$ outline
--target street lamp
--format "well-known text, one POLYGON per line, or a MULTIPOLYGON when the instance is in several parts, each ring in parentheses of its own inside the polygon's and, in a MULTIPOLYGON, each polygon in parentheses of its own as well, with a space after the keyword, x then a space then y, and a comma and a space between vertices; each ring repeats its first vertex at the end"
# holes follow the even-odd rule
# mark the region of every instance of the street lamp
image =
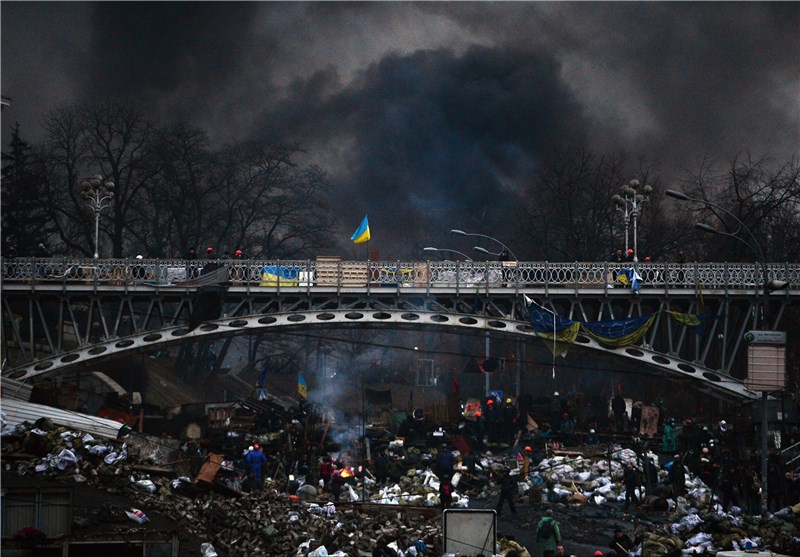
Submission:
POLYGON ((111 201, 114 196, 115 184, 111 181, 103 182, 103 176, 97 175, 82 183, 82 195, 94 213, 95 217, 95 231, 94 236, 95 242, 94 259, 99 259, 99 252, 98 248, 99 240, 99 219, 101 211, 105 208, 110 206, 111 201))
POLYGON ((455 253, 462 256, 468 261, 472 261, 472 259, 467 255, 459 251, 451 249, 444 248, 428 247, 424 247, 422 251, 431 252, 450 252, 455 253))
MULTIPOLYGON (((768 272, 765 255, 757 239, 751 229, 738 217, 723 207, 704 199, 691 197, 685 193, 674 190, 666 190, 665 195, 681 201, 698 202, 723 212, 736 222, 738 226, 736 232, 730 233, 718 230, 706 223, 696 223, 694 227, 704 232, 731 237, 747 246, 755 255, 761 268, 763 285, 762 292, 761 320, 762 326, 769 326, 767 319, 767 310, 769 291, 783 288, 788 284, 782 281, 769 281, 768 272), (745 231, 749 236, 750 242, 739 236, 740 231, 745 231)), ((768 444, 767 440, 768 432, 768 391, 763 390, 761 401, 762 406, 761 429, 761 456, 762 512, 768 511, 768 502, 767 498, 768 482, 767 474, 768 464, 768 444)))
POLYGON ((612 197, 612 201, 615 205, 617 210, 623 213, 623 220, 625 228, 625 251, 627 254, 629 247, 629 226, 632 221, 633 243, 633 262, 638 262, 638 251, 637 222, 643 208, 642 205, 649 200, 649 196, 653 190, 650 185, 644 185, 639 193, 640 182, 635 179, 620 188, 620 194, 616 194, 612 197))
MULTIPOLYGON (((499 240, 493 237, 487 235, 476 233, 469 233, 462 230, 456 229, 452 229, 449 231, 453 234, 465 236, 472 236, 485 238, 495 242, 504 248, 515 261, 520 261, 509 247, 499 240)), ((475 250, 494 255, 499 255, 488 251, 483 248, 475 247, 475 250)))

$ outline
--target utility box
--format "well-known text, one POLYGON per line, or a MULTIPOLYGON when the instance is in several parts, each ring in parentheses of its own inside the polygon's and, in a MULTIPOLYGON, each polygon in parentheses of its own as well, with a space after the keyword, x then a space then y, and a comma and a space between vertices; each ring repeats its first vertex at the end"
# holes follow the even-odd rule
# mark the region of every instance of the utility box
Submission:
POLYGON ((745 335, 745 339, 748 343, 748 375, 744 385, 751 390, 765 392, 778 391, 783 389, 786 383, 785 372, 785 356, 786 333, 781 331, 748 331, 745 335))

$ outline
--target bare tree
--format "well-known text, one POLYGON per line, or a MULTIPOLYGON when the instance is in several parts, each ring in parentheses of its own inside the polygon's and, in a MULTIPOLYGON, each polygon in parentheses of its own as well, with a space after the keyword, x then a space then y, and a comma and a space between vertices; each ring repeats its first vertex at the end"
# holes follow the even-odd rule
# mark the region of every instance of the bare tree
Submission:
MULTIPOLYGON (((748 152, 734 158, 722 172, 710 158, 704 159, 695 174, 684 180, 684 190, 692 196, 709 201, 735 215, 736 219, 731 218, 727 213, 709 205, 697 204, 686 204, 685 210, 692 212, 696 222, 704 222, 753 244, 748 234, 740 229, 737 219, 745 224, 753 233, 766 258, 775 261, 796 260, 800 252, 797 241, 800 236, 800 167, 795 159, 783 162, 778 162, 765 158, 754 159, 748 152)), ((733 239, 718 238, 722 241, 710 242, 704 237, 701 245, 707 246, 703 256, 711 260, 740 261, 752 260, 754 255, 750 250, 742 249, 741 243, 733 239)))
POLYGON ((245 248, 252 256, 286 258, 306 256, 314 249, 328 244, 334 220, 330 214, 325 196, 326 175, 319 167, 297 168, 292 159, 299 149, 295 146, 282 145, 263 147, 252 144, 235 144, 226 148, 220 156, 219 177, 220 190, 217 195, 219 215, 217 233, 217 243, 232 248, 245 248))

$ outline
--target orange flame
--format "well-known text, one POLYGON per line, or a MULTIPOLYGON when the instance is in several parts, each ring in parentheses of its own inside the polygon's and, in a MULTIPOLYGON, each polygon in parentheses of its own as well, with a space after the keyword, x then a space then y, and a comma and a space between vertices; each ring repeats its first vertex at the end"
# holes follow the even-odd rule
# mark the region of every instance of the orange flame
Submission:
POLYGON ((342 470, 340 474, 342 478, 347 478, 353 476, 352 472, 351 472, 346 468, 342 470))

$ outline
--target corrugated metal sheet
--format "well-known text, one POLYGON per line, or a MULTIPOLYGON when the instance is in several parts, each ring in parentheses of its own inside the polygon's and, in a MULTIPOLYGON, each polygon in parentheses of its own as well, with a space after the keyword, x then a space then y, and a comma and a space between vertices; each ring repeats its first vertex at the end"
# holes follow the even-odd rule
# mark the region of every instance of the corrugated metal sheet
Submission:
POLYGON ((2 377, 0 380, 0 393, 3 398, 12 398, 29 402, 33 388, 30 384, 21 382, 10 378, 2 377))
POLYGON ((13 426, 27 421, 32 424, 42 417, 48 418, 56 424, 75 430, 90 434, 96 437, 101 437, 115 439, 119 436, 123 429, 130 431, 124 425, 116 421, 71 411, 9 398, 3 398, 0 402, 0 409, 5 415, 6 421, 13 426))

